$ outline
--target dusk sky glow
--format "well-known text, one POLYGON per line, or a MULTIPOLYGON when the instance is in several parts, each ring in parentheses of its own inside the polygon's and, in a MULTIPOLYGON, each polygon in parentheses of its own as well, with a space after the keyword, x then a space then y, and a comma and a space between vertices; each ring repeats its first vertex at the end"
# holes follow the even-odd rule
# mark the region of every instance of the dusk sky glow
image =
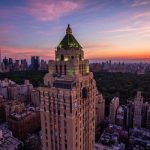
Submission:
POLYGON ((30 59, 31 55, 36 55, 48 60, 49 59, 54 59, 54 51, 65 34, 65 32, 68 22, 73 30, 73 34, 78 41, 82 46, 85 53, 85 57, 89 59, 142 59, 150 60, 150 0, 0 0, 0 47, 2 50, 2 56, 11 57, 17 59, 25 58, 30 59))

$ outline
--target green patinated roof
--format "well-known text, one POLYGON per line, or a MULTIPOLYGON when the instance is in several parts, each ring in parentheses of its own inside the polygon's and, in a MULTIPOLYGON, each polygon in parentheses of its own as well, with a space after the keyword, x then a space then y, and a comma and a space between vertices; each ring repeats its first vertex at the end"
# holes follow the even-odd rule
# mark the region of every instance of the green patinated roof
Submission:
POLYGON ((68 49, 71 48, 83 48, 81 46, 72 34, 72 30, 71 29, 69 24, 66 30, 66 34, 63 39, 58 46, 58 48, 68 49))

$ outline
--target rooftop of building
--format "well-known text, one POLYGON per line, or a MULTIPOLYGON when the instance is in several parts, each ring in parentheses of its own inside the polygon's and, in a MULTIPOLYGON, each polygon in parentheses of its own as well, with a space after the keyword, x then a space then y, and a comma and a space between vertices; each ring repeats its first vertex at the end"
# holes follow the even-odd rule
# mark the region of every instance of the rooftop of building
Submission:
POLYGON ((18 148, 23 146, 23 143, 16 138, 12 136, 12 132, 9 130, 8 129, 6 124, 2 124, 4 125, 0 125, 0 150, 14 150, 18 149, 18 148))
MULTIPOLYGON (((13 81, 8 79, 8 78, 3 79, 5 80, 0 80, 0 87, 13 87, 18 85, 19 84, 17 84, 13 81)), ((33 85, 28 81, 30 80, 24 80, 24 84, 19 85, 20 86, 33 85)))
POLYGON ((25 118, 31 115, 31 114, 35 114, 35 112, 39 111, 39 108, 31 107, 26 108, 23 112, 15 112, 9 115, 11 116, 8 116, 12 119, 16 120, 20 120, 25 118))
POLYGON ((72 33, 72 30, 69 24, 68 25, 68 26, 66 30, 66 34, 63 39, 58 46, 58 48, 64 49, 68 49, 72 48, 81 49, 82 47, 81 46, 75 38, 72 33))
POLYGON ((110 146, 114 145, 116 143, 120 143, 118 142, 122 141, 122 139, 127 139, 128 137, 128 133, 125 129, 124 131, 124 128, 119 126, 110 124, 105 130, 101 136, 100 141, 102 143, 105 145, 110 146))

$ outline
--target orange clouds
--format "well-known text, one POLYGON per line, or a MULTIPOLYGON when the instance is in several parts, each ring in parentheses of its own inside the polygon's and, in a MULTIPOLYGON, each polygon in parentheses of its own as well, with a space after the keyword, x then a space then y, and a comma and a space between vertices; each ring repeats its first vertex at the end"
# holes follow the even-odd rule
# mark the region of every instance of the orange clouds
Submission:
POLYGON ((84 48, 85 53, 85 57, 89 59, 150 59, 150 51, 147 47, 147 49, 143 48, 136 48, 126 47, 126 48, 122 46, 123 47, 118 47, 117 45, 109 44, 104 43, 104 44, 99 45, 101 44, 94 45, 92 48, 92 46, 84 48))
POLYGON ((26 48, 11 47, 5 46, 1 46, 2 53, 2 57, 6 57, 4 56, 10 57, 14 59, 24 59, 22 58, 30 59, 32 55, 33 56, 40 56, 40 58, 48 60, 50 59, 54 59, 54 48, 53 50, 51 49, 46 49, 26 48))

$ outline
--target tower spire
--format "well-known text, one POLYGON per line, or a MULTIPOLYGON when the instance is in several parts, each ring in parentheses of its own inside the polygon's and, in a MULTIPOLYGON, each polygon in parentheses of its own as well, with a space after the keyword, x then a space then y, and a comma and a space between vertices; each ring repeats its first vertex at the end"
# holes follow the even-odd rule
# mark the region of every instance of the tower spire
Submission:
POLYGON ((68 24, 68 26, 66 30, 66 34, 72 34, 72 30, 70 26, 70 24, 68 24))

